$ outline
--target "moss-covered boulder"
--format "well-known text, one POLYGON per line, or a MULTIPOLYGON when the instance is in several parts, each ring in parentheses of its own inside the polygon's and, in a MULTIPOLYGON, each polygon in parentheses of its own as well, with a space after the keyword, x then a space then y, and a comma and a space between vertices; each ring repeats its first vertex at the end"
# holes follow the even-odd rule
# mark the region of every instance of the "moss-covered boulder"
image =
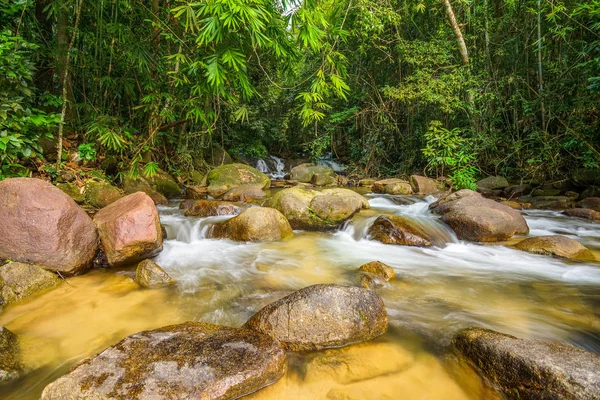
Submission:
POLYGON ((549 255, 558 257, 579 260, 594 260, 595 258, 592 252, 576 240, 560 235, 555 235, 551 236, 540 236, 526 239, 516 244, 514 248, 536 254, 549 255))
POLYGON ((223 195, 223 200, 228 201, 255 202, 259 202, 265 198, 266 194, 260 186, 254 185, 241 185, 233 188, 223 195))
POLYGON ((168 200, 163 194, 159 193, 151 183, 142 177, 133 178, 128 176, 125 179, 123 183, 123 189, 126 194, 132 194, 138 192, 142 192, 149 196, 153 201, 155 205, 164 205, 168 204, 168 200))
POLYGON ((76 203, 81 204, 85 202, 85 196, 82 190, 76 184, 71 182, 65 183, 57 183, 56 186, 75 201, 76 203))
POLYGON ((469 328, 459 332, 453 339, 453 347, 464 357, 482 374, 505 393, 508 399, 565 399, 590 400, 599 398, 600 388, 600 357, 596 354, 562 344, 530 339, 520 339, 510 335, 479 328, 469 328))
POLYGON ((124 196, 119 189, 106 181, 88 181, 85 185, 85 202, 95 208, 103 208, 124 196))
POLYGON ((181 195, 181 189, 173 177, 163 170, 159 169, 153 176, 146 178, 153 186, 157 191, 168 198, 177 197, 181 195))
POLYGON ((40 293, 56 286, 61 282, 58 276, 37 266, 18 262, 11 262, 4 265, 0 266, 0 295, 6 303, 10 303, 18 301, 38 293, 40 293))
POLYGON ((368 232, 371 239, 387 244, 405 245, 412 246, 431 246, 432 244, 425 233, 410 219, 400 216, 379 216, 369 228, 368 232))
POLYGON ((373 275, 386 281, 389 281, 395 278, 395 272, 393 268, 379 261, 374 261, 361 265, 359 268, 360 271, 373 275))
POLYGON ((186 216, 202 217, 232 215, 237 215, 244 211, 247 208, 239 204, 235 204, 231 202, 216 200, 196 200, 188 207, 185 213, 186 216))
POLYGON ((279 341, 287 350, 298 351, 340 347, 372 339, 385 333, 388 325, 388 317, 383 302, 375 292, 361 288, 328 284, 321 284, 307 287, 266 306, 260 310, 248 320, 245 326, 270 336, 279 341))
POLYGON ((220 197, 234 187, 245 185, 253 185, 265 189, 270 188, 270 180, 268 176, 248 165, 236 163, 237 164, 228 164, 217 167, 210 171, 207 176, 208 192, 212 197, 220 197))
POLYGON ((490 190, 503 189, 509 186, 509 184, 506 178, 499 176, 492 176, 484 178, 476 183, 478 189, 490 190))
POLYGON ((376 181, 373 185, 372 190, 374 193, 378 193, 394 195, 409 195, 413 193, 412 187, 410 183, 401 179, 392 178, 376 181))
POLYGON ((226 238, 237 241, 267 242, 280 240, 293 235, 292 228, 284 215, 275 209, 266 207, 252 207, 233 218, 215 225, 210 235, 213 238, 226 238))
POLYGON ((147 288, 156 288, 169 285, 175 282, 173 280, 158 264, 151 260, 144 260, 138 264, 135 274, 135 281, 141 286, 147 288))
POLYGON ((352 190, 340 188, 328 189, 320 191, 295 187, 281 190, 271 198, 267 204, 283 213, 294 229, 321 230, 335 229, 362 209, 369 209, 369 203, 365 198, 352 190))
POLYGON ((266 335, 247 329, 237 329, 203 323, 190 322, 133 334, 98 354, 79 363, 67 374, 45 387, 41 400, 95 399, 236 399, 254 392, 279 380, 285 372, 285 352, 278 343, 266 335))
POLYGON ((336 185, 335 173, 332 168, 325 166, 317 166, 312 163, 303 163, 292 168, 290 172, 290 179, 298 182, 311 183, 317 186, 336 185))
POLYGON ((21 356, 19 344, 17 336, 6 328, 1 326, 0 327, 0 384, 14 380, 19 377, 23 369, 21 360, 21 356))

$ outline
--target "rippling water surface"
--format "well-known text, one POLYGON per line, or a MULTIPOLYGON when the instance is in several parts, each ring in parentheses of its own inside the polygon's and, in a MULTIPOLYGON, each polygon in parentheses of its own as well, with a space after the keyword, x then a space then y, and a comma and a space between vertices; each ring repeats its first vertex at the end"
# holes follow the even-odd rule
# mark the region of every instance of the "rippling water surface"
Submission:
MULTIPOLYGON (((559 341, 600 353, 600 264, 572 262, 518 251, 510 247, 521 238, 506 243, 481 245, 459 241, 449 228, 427 210, 433 198, 370 196, 371 209, 358 214, 337 232, 327 233, 296 231, 294 238, 274 243, 237 243, 232 241, 205 239, 211 225, 229 217, 185 218, 176 205, 160 208, 161 219, 169 234, 163 252, 155 259, 177 282, 176 287, 152 290, 141 289, 132 281, 133 269, 96 271, 70 279, 58 288, 31 300, 8 307, 0 315, 0 322, 21 337, 29 375, 12 385, 0 387, 0 397, 4 399, 36 399, 46 384, 62 374, 75 363, 135 332, 190 320, 240 326, 259 308, 295 290, 316 283, 358 284, 360 277, 356 270, 363 263, 378 260, 394 267, 397 279, 376 288, 386 304, 390 319, 390 331, 376 341, 342 349, 290 355, 288 373, 280 382, 251 396, 258 399, 396 399, 401 392, 406 399, 488 399, 496 396, 469 368, 458 363, 447 351, 451 338, 459 329, 470 326, 480 326, 519 336, 559 341), (369 240, 367 228, 380 215, 401 215, 412 219, 446 245, 440 247, 422 248, 388 245, 369 240), (342 365, 325 362, 330 358, 343 361, 342 365)), ((600 225, 547 211, 526 211, 525 215, 533 236, 559 234, 575 238, 593 250, 600 260, 600 225)))

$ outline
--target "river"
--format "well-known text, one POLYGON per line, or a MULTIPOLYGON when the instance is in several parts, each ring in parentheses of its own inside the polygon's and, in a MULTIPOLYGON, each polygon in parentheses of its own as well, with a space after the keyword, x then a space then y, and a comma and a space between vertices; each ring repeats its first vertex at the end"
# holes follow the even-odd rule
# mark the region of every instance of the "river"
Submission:
MULTIPOLYGON (((462 242, 435 216, 429 213, 428 206, 433 198, 400 197, 367 195, 372 209, 362 211, 338 231, 329 233, 297 231, 292 239, 271 243, 239 243, 227 240, 205 239, 212 223, 229 217, 185 218, 176 203, 158 208, 169 237, 156 261, 177 281, 177 286, 161 289, 140 289, 132 279, 135 270, 98 270, 66 280, 56 289, 30 300, 8 306, 0 315, 0 323, 21 337, 25 364, 30 373, 14 384, 0 386, 0 399, 37 399, 45 385, 63 374, 75 363, 136 332, 191 320, 239 327, 261 307, 298 289, 317 283, 356 285, 361 280, 356 268, 367 262, 379 260, 395 268, 396 279, 375 289, 384 300, 389 316, 390 326, 387 334, 372 342, 334 350, 293 354, 288 357, 288 371, 281 381, 250 396, 254 399, 397 399, 486 399, 501 398, 484 385, 472 370, 458 361, 447 349, 452 337, 459 329, 471 326, 484 327, 521 337, 560 341, 600 354, 600 266, 595 263, 573 262, 519 251, 509 247, 521 238, 506 243, 482 244, 462 242), (414 219, 438 239, 436 247, 426 248, 386 245, 368 239, 366 232, 370 223, 381 214, 401 215, 414 219)), ((549 211, 525 211, 524 215, 531 229, 530 236, 561 234, 577 239, 600 257, 600 225, 549 211)))

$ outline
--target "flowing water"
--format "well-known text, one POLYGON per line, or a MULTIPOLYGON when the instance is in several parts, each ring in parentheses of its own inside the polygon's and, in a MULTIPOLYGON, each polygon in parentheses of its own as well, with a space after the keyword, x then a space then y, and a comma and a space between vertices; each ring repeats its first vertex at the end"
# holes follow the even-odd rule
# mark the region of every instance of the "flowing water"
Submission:
POLYGON ((255 168, 260 171, 268 175, 273 179, 283 179, 287 173, 285 170, 285 160, 282 159, 273 155, 269 155, 267 161, 261 159, 257 160, 255 168))
MULTIPOLYGON (((238 243, 227 240, 205 239, 210 225, 229 217, 194 218, 184 217, 176 204, 160 208, 161 220, 166 227, 169 239, 156 260, 178 283, 175 287, 151 290, 139 288, 132 280, 133 270, 97 270, 64 282, 56 289, 30 300, 7 307, 0 315, 0 323, 20 336, 28 375, 10 386, 0 386, 0 399, 36 399, 45 385, 62 374, 75 363, 135 332, 190 320, 240 326, 261 307, 298 289, 318 283, 358 284, 360 277, 356 270, 363 263, 379 260, 393 267, 398 278, 375 288, 386 304, 390 325, 388 333, 375 341, 341 349, 288 355, 288 373, 279 382, 250 396, 255 399, 494 399, 498 395, 483 385, 475 373, 449 354, 448 346, 453 335, 461 328, 472 326, 486 327, 518 336, 558 341, 600 353, 600 265, 596 263, 577 263, 518 251, 510 247, 511 243, 485 245, 462 242, 435 216, 429 213, 428 206, 433 198, 370 196, 371 209, 362 211, 337 232, 327 233, 296 231, 293 238, 275 243, 238 243), (366 232, 374 219, 381 214, 400 215, 413 219, 443 246, 427 248, 386 245, 370 240, 366 232)), ((545 211, 527 211, 525 216, 531 228, 531 235, 562 234, 581 240, 600 260, 600 225, 545 211)))

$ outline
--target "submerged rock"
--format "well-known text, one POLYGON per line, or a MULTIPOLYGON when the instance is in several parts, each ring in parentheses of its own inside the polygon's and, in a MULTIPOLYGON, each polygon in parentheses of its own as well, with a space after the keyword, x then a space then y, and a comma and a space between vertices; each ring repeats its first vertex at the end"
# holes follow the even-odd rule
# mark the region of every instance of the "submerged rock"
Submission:
POLYGON ((459 332, 453 340, 454 347, 465 357, 487 378, 502 390, 509 398, 528 399, 567 399, 588 400, 600 398, 600 356, 570 346, 537 340, 523 339, 485 329, 471 328, 459 332))
POLYGON ((275 209, 266 207, 251 207, 235 217, 214 226, 210 236, 213 238, 226 238, 238 241, 277 241, 293 235, 292 229, 285 216, 275 209))
POLYGON ((215 200, 195 200, 189 207, 185 213, 186 216, 205 217, 211 216, 234 215, 240 214, 245 208, 230 202, 215 200))
POLYGON ((91 218, 68 196, 50 183, 38 179, 28 178, 10 178, 0 182, 0 259, 16 261, 38 265, 47 269, 67 274, 75 274, 88 268, 94 257, 98 248, 98 236, 91 218))
POLYGON ((23 369, 21 361, 21 356, 19 344, 17 336, 6 328, 1 326, 0 327, 0 384, 17 379, 20 375, 23 369))
POLYGON ((372 191, 375 193, 380 193, 394 195, 409 195, 413 193, 413 191, 410 183, 401 179, 391 178, 377 181, 373 184, 372 191))
POLYGON ((295 229, 322 230, 335 229, 362 209, 369 208, 369 203, 364 197, 348 189, 339 188, 331 189, 326 189, 320 192, 309 189, 296 187, 283 190, 277 193, 269 200, 268 205, 278 210, 285 215, 291 225, 295 229))
POLYGON ((265 198, 266 194, 262 189, 262 187, 254 185, 242 185, 231 189, 223 196, 223 200, 228 201, 234 201, 249 202, 257 200, 261 200, 265 198))
POLYGON ((35 294, 56 286, 61 282, 58 276, 37 266, 18 262, 11 262, 4 265, 0 266, 0 295, 6 303, 10 303, 24 299, 35 294))
POLYGON ((459 191, 433 204, 432 211, 442 215, 442 220, 452 228, 459 238, 465 240, 485 242, 504 241, 516 234, 527 234, 530 230, 523 216, 516 210, 492 200, 483 198, 472 194, 468 192, 464 192, 459 195, 459 191))
POLYGON ((268 176, 250 166, 243 164, 236 163, 222 165, 211 170, 207 176, 208 192, 212 197, 220 197, 234 187, 245 185, 254 185, 267 190, 270 186, 270 180, 268 176))
POLYGON ((152 184, 145 179, 141 177, 134 178, 127 176, 123 183, 123 189, 126 194, 131 194, 139 192, 142 192, 149 196, 153 201, 155 205, 164 205, 168 204, 168 199, 162 194, 158 192, 152 184))
POLYGON ((434 179, 418 175, 411 175, 410 178, 410 182, 413 192, 426 195, 430 195, 439 191, 435 180, 434 179))
POLYGON ((41 396, 41 400, 92 399, 131 399, 139 400, 162 399, 235 399, 254 392, 279 380, 285 371, 285 353, 278 343, 266 335, 247 329, 237 329, 203 323, 190 322, 133 334, 95 356, 87 359, 76 366, 67 374, 47 386, 41 396))
POLYGON ((390 244, 414 246, 432 246, 431 241, 426 238, 424 233, 409 219, 401 216, 379 216, 367 231, 372 239, 386 244, 390 244))
POLYGON ((116 187, 105 181, 88 181, 85 186, 85 202, 91 206, 97 208, 103 208, 124 196, 121 191, 116 187))
POLYGON ((372 339, 385 333, 388 325, 388 317, 383 302, 375 292, 361 288, 328 284, 321 284, 307 287, 266 306, 260 310, 247 321, 246 326, 268 335, 281 342, 286 349, 294 351, 311 350, 340 347, 372 339))
POLYGON ((359 267, 359 270, 374 275, 383 279, 386 281, 389 281, 395 278, 395 272, 393 268, 379 261, 373 261, 363 265, 359 267))
POLYGON ((516 244, 514 248, 536 254, 549 255, 578 260, 594 260, 595 258, 591 251, 575 240, 561 235, 556 235, 552 236, 544 236, 529 238, 522 241, 516 244))
POLYGON ((135 274, 135 280, 140 286, 148 288, 155 288, 165 286, 174 283, 172 279, 161 267, 151 260, 144 260, 138 264, 135 274))
POLYGON ((135 263, 158 254, 162 249, 163 238, 158 213, 152 199, 144 193, 139 192, 124 197, 99 211, 94 217, 94 222, 97 226, 101 241, 101 246, 111 267, 135 263))

